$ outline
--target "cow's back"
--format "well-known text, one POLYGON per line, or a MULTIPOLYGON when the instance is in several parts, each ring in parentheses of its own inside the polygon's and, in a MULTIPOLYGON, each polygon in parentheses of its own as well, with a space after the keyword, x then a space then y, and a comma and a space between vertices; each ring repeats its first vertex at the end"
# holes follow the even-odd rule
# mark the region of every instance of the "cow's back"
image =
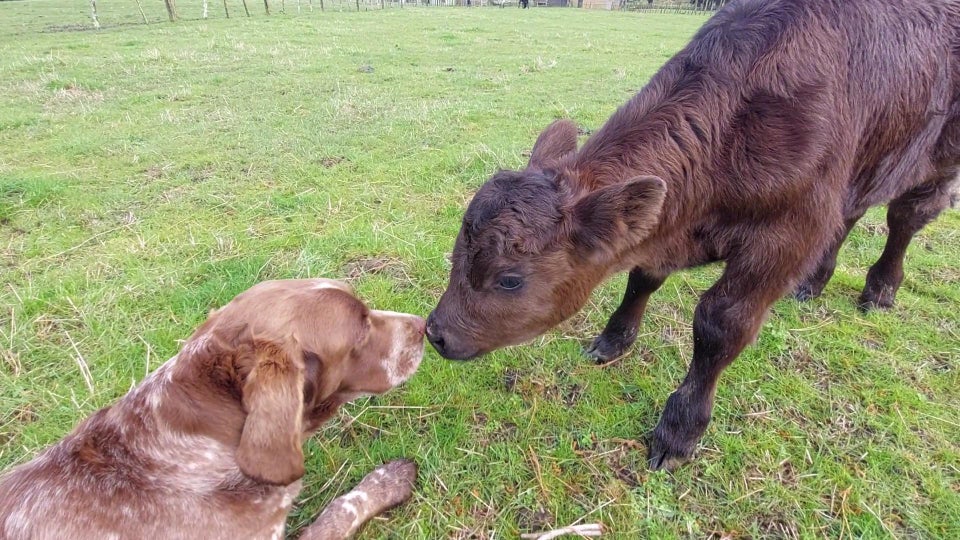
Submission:
POLYGON ((868 207, 888 201, 926 181, 943 165, 941 145, 960 116, 955 109, 960 89, 960 1, 952 0, 772 0, 746 0, 730 4, 706 24, 676 60, 688 66, 705 66, 721 87, 726 87, 727 117, 715 119, 726 134, 716 161, 721 169, 713 177, 723 177, 735 187, 724 194, 748 193, 750 206, 760 199, 771 200, 770 192, 781 192, 788 196, 817 189, 835 193, 844 214, 855 214, 868 207), (753 190, 735 184, 748 176, 753 190))
POLYGON ((960 2, 936 0, 908 0, 904 2, 885 2, 881 0, 865 0, 860 2, 839 2, 841 21, 857 21, 843 26, 848 39, 850 72, 848 99, 852 117, 851 132, 857 143, 851 175, 847 204, 851 212, 858 213, 873 205, 884 203, 928 180, 952 160, 941 151, 945 133, 956 129, 959 118, 956 109, 960 91, 960 2))

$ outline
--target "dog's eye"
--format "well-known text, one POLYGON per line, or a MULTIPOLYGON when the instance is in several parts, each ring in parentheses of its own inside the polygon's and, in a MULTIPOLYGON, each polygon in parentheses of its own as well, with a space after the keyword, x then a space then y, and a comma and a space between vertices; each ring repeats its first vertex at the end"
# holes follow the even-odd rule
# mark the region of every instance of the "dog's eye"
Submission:
POLYGON ((522 286, 523 282, 521 278, 517 276, 504 276, 499 279, 498 283, 498 287, 504 290, 514 290, 518 289, 522 286))

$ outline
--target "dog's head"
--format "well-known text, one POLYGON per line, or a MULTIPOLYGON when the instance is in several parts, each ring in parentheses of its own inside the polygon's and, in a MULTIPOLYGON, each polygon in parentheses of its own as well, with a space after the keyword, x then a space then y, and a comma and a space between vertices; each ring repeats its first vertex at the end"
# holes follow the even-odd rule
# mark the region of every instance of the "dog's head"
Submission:
POLYGON ((330 279, 267 281, 254 286, 211 315, 184 345, 181 357, 190 357, 198 367, 211 371, 211 378, 223 385, 241 402, 245 418, 236 455, 238 466, 247 476, 269 483, 283 485, 296 481, 304 472, 302 441, 335 413, 339 406, 359 396, 383 393, 407 380, 417 369, 423 354, 424 320, 418 316, 368 309, 345 283, 330 279))

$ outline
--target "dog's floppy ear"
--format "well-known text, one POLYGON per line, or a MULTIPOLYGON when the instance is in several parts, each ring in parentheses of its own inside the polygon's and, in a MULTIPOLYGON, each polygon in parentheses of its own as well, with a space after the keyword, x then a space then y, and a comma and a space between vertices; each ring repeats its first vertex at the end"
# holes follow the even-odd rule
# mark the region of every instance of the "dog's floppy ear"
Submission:
POLYGON ((242 404, 247 415, 236 456, 237 462, 242 472, 255 479, 275 485, 288 485, 304 475, 304 457, 301 444, 304 382, 303 367, 295 363, 282 346, 274 343, 253 340, 253 366, 243 386, 242 404))

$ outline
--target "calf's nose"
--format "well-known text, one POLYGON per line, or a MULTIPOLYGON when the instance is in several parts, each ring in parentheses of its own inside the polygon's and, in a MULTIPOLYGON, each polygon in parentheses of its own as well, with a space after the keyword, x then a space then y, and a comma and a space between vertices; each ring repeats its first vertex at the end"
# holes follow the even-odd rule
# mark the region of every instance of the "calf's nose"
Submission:
POLYGON ((427 338, 433 347, 442 355, 444 354, 444 347, 445 343, 433 312, 427 317, 425 330, 427 338))

